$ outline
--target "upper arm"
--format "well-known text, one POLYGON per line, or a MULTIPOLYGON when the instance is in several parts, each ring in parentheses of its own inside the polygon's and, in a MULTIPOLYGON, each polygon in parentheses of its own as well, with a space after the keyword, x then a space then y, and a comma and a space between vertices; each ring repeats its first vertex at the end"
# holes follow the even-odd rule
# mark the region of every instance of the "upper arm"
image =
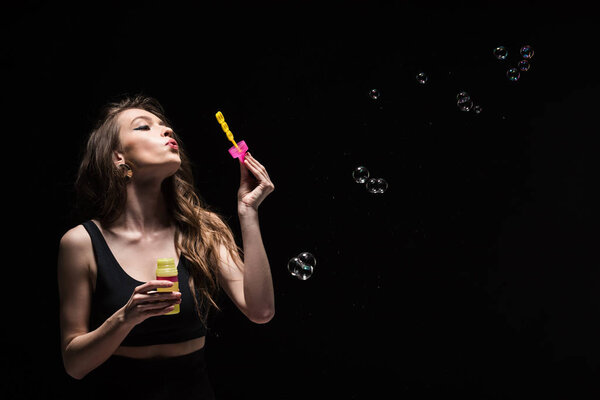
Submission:
POLYGON ((64 234, 60 241, 58 258, 57 273, 58 280, 61 339, 61 349, 63 353, 72 339, 89 331, 89 319, 92 294, 92 288, 90 276, 90 261, 93 257, 93 250, 90 237, 82 225, 78 225, 64 234))

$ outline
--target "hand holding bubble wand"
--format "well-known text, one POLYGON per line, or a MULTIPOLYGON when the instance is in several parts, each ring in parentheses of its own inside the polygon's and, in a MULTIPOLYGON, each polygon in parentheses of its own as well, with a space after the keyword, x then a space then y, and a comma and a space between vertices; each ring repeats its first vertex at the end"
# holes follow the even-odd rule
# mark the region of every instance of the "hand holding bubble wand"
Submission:
POLYGON ((245 160, 245 155, 248 150, 248 146, 246 144, 243 140, 239 142, 239 146, 235 141, 232 133, 229 129, 228 125, 225 121, 223 114, 219 110, 215 115, 217 120, 220 124, 228 139, 232 142, 234 146, 229 149, 229 152, 233 158, 240 158, 243 163, 245 160))
POLYGON ((234 146, 229 149, 229 152, 234 159, 239 158, 241 162, 240 167, 241 174, 240 179, 240 187, 238 191, 238 211, 239 215, 244 215, 250 210, 255 213, 263 199, 274 190, 274 186, 264 166, 262 165, 248 153, 248 147, 244 141, 236 143, 222 113, 220 111, 215 114, 217 119, 225 133, 234 146), (248 154, 248 160, 244 159, 247 152, 248 154))

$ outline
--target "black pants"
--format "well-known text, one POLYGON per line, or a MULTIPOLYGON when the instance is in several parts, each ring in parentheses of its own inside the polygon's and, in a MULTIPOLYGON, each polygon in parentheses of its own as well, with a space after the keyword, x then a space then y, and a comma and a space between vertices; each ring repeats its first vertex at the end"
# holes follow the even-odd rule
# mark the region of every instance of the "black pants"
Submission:
POLYGON ((79 392, 83 395, 82 399, 93 399, 112 400, 142 398, 146 400, 152 399, 201 400, 211 400, 215 398, 208 377, 204 354, 204 348, 190 354, 182 356, 156 359, 135 359, 122 356, 112 356, 105 362, 82 379, 79 392))

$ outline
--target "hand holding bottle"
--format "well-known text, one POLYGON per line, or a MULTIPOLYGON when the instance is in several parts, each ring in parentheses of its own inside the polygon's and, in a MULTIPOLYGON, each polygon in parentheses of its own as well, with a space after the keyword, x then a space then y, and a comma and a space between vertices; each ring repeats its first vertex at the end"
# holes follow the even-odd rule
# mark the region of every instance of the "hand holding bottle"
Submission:
POLYGON ((172 288, 173 282, 165 280, 152 280, 135 288, 133 293, 126 305, 122 308, 125 321, 134 325, 137 325, 149 317, 163 315, 174 310, 175 306, 181 302, 181 293, 177 291, 173 292, 162 292, 156 291, 160 288, 172 288))

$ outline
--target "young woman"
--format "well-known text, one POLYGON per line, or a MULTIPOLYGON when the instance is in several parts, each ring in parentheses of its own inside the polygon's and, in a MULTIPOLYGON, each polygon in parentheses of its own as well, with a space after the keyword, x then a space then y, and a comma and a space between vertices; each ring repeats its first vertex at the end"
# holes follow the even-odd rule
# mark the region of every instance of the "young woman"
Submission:
POLYGON ((88 395, 128 397, 212 399, 214 395, 207 376, 203 353, 205 342, 207 316, 211 307, 217 307, 215 296, 221 288, 249 320, 260 324, 268 322, 274 316, 274 293, 269 263, 262 241, 257 208, 275 188, 265 168, 248 153, 240 165, 241 177, 237 200, 243 247, 237 246, 231 230, 220 216, 204 205, 195 191, 191 169, 180 140, 172 129, 159 102, 152 97, 137 95, 107 104, 103 116, 89 137, 76 182, 78 202, 82 207, 85 222, 67 231, 60 241, 58 263, 58 281, 60 304, 61 347, 64 366, 69 375, 88 384, 88 395), (156 289, 172 287, 173 282, 157 279, 155 274, 158 258, 173 258, 178 266, 179 292, 160 292, 156 289), (180 313, 167 315, 176 304, 180 305, 180 313))

